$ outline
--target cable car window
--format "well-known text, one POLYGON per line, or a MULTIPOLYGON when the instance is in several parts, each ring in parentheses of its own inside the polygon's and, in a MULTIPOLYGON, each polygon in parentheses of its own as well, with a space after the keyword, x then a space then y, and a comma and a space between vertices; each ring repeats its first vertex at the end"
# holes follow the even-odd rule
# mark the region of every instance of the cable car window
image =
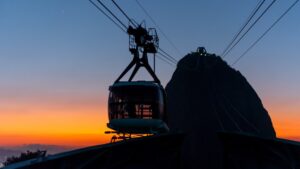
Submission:
POLYGON ((152 119, 152 118, 156 119, 160 117, 163 112, 163 106, 164 104, 161 91, 157 88, 152 86, 148 87, 142 86, 136 86, 132 87, 128 86, 123 86, 121 87, 116 87, 111 89, 109 100, 109 118, 112 119, 136 118, 148 119, 152 119))

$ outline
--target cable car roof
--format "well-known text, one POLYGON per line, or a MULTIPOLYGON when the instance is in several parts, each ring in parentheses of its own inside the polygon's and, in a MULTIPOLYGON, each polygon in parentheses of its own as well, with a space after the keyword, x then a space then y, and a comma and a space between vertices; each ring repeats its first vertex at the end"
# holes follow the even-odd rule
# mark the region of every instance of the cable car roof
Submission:
POLYGON ((153 81, 130 81, 132 82, 124 81, 119 81, 121 82, 117 82, 110 86, 109 88, 122 87, 126 87, 130 86, 134 87, 135 86, 140 86, 151 87, 164 88, 161 85, 153 81))

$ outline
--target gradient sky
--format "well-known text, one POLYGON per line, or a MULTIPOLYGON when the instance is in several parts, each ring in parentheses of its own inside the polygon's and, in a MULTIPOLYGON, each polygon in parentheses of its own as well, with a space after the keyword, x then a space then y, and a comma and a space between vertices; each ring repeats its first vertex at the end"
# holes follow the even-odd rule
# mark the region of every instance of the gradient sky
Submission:
MULTIPOLYGON (((0 0, 0 100, 0 146, 37 143, 82 146, 107 142, 110 137, 103 134, 106 129, 107 115, 107 103, 108 87, 127 65, 131 58, 128 48, 128 37, 86 0, 53 0, 49 1, 33 0, 0 0)), ((270 115, 279 137, 300 140, 300 65, 299 49, 300 39, 300 4, 297 4, 261 42, 233 67, 244 75, 257 92, 270 115)), ((160 47, 178 59, 200 46, 205 46, 208 52, 212 53, 221 54, 224 49, 247 18, 258 2, 254 0, 164 0, 139 0, 180 51, 176 52, 163 36, 160 36, 160 47)), ((292 4, 295 0, 287 0, 276 2, 262 19, 236 48, 224 59, 230 64, 239 56, 292 4)), ((146 19, 147 26, 153 26, 150 20, 137 5, 135 0, 117 0, 120 6, 132 17, 138 22, 146 19)), ((157 60, 157 72, 164 86, 170 79, 175 67, 157 60)), ((117 10, 109 0, 102 0, 126 23, 126 19, 117 10)))

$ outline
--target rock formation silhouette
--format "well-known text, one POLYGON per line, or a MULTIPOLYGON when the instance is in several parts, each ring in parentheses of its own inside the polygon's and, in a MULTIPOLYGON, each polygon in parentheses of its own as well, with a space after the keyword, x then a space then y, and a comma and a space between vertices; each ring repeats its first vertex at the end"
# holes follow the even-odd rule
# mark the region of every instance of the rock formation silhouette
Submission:
POLYGON ((217 131, 228 131, 254 134, 261 137, 275 138, 276 136, 271 120, 260 99, 254 90, 240 72, 232 68, 219 57, 214 54, 207 54, 204 48, 200 48, 197 52, 192 52, 179 61, 176 69, 170 81, 166 86, 168 113, 168 124, 171 131, 180 131, 185 133, 186 137, 182 149, 183 168, 222 168, 222 148, 217 131))

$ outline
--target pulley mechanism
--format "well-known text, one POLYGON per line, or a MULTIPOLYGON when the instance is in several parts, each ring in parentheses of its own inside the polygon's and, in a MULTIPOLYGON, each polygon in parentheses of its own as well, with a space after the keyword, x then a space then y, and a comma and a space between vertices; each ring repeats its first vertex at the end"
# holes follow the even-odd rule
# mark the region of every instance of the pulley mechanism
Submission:
POLYGON ((140 24, 135 28, 131 26, 128 27, 127 32, 129 35, 129 50, 133 56, 133 58, 129 65, 126 68, 117 79, 114 83, 119 82, 122 77, 134 66, 135 66, 128 81, 132 81, 132 80, 139 69, 141 67, 145 67, 145 68, 152 77, 153 78, 155 82, 160 84, 160 81, 149 64, 147 54, 150 53, 155 55, 157 52, 159 45, 159 39, 155 28, 149 28, 148 30, 140 24), (141 58, 140 56, 140 51, 142 54, 141 58))

